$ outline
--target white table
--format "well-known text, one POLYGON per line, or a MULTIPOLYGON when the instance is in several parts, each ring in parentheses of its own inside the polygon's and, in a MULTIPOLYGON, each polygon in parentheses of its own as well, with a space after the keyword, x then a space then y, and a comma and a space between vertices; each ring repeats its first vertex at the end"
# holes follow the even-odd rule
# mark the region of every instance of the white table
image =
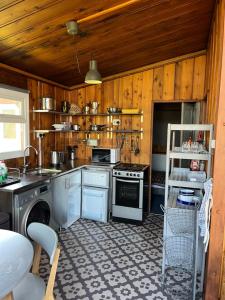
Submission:
POLYGON ((29 271, 32 264, 34 251, 33 252, 33 247, 31 243, 27 238, 20 234, 12 231, 6 230, 0 230, 0 299, 7 296, 17 285, 29 271))

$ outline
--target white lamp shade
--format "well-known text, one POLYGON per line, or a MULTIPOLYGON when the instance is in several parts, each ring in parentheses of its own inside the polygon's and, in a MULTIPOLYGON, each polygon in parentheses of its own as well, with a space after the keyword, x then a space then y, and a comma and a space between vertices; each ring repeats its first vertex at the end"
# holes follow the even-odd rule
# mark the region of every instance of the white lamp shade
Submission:
POLYGON ((86 75, 85 78, 85 83, 90 84, 98 84, 102 83, 102 79, 100 73, 98 72, 97 65, 97 61, 95 60, 91 60, 89 63, 89 70, 86 75))

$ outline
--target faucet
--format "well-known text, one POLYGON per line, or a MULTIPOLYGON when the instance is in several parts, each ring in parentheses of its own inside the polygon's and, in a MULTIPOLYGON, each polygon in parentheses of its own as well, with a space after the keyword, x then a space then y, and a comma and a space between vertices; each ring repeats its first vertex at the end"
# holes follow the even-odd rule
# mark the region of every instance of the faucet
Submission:
POLYGON ((26 163, 26 155, 25 157, 27 149, 32 148, 35 152, 36 155, 38 155, 38 152, 36 148, 31 145, 28 145, 24 150, 24 161, 23 170, 23 174, 26 174, 27 168, 29 165, 30 164, 26 163))

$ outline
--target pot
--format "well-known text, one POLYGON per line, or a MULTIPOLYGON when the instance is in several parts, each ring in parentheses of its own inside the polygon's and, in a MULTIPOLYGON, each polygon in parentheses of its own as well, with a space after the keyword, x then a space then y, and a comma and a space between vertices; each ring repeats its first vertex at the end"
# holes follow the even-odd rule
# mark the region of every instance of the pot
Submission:
POLYGON ((50 97, 44 97, 40 98, 40 105, 42 110, 56 110, 55 99, 54 99, 50 97))
POLYGON ((97 109, 99 105, 100 104, 96 101, 92 101, 94 102, 91 102, 91 106, 93 110, 97 110, 97 109))
POLYGON ((79 131, 80 129, 80 125, 76 124, 72 125, 71 126, 74 131, 79 131))
POLYGON ((85 113, 89 113, 90 109, 89 105, 85 105, 83 109, 84 114, 85 113))
POLYGON ((108 107, 110 108, 107 108, 108 113, 121 113, 121 108, 112 107, 108 107))
POLYGON ((65 157, 64 152, 60 151, 51 151, 51 163, 52 165, 56 165, 63 164, 65 159, 65 157))
POLYGON ((91 125, 90 126, 90 131, 99 131, 104 130, 102 129, 106 126, 104 125, 99 125, 93 124, 91 125))

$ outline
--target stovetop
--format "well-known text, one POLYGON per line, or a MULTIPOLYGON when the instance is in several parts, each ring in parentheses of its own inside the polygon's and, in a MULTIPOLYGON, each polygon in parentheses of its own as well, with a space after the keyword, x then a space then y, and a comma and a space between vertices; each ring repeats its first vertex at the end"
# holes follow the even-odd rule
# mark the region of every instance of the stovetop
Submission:
POLYGON ((117 165, 112 169, 117 170, 124 171, 139 172, 144 171, 147 167, 147 165, 139 164, 122 163, 121 163, 117 165))

